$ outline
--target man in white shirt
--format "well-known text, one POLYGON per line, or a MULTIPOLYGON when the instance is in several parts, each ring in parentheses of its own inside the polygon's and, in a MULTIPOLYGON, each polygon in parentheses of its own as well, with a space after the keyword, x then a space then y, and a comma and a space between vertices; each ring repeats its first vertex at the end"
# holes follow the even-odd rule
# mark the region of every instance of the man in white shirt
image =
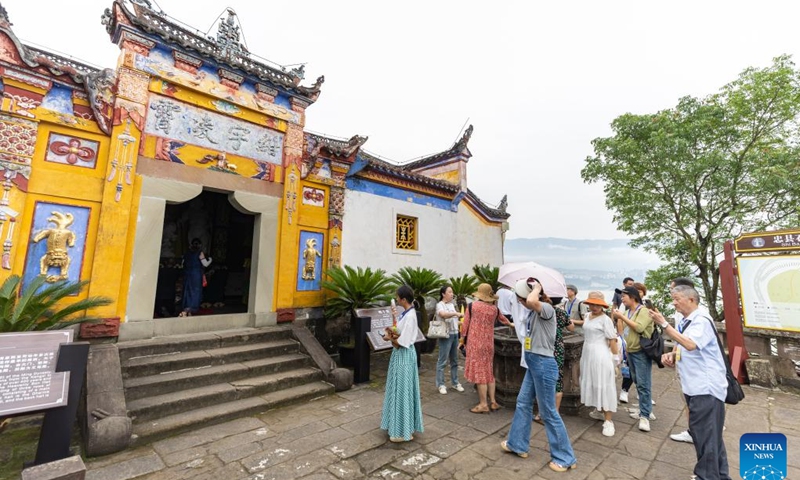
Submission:
POLYGON ((497 301, 497 306, 500 311, 507 319, 513 322, 514 321, 513 310, 515 304, 517 304, 515 293, 507 286, 502 286, 497 290, 496 295, 499 297, 497 301))
POLYGON ((651 312, 655 322, 664 329, 664 333, 674 339, 678 345, 675 350, 662 356, 662 363, 669 367, 677 367, 683 391, 689 411, 689 431, 692 437, 697 457, 694 473, 697 478, 705 480, 730 480, 726 450, 722 436, 725 419, 725 401, 727 390, 726 368, 714 325, 709 315, 699 308, 699 294, 694 288, 681 285, 671 290, 674 308, 685 317, 682 322, 674 327, 668 323, 659 312, 651 312))

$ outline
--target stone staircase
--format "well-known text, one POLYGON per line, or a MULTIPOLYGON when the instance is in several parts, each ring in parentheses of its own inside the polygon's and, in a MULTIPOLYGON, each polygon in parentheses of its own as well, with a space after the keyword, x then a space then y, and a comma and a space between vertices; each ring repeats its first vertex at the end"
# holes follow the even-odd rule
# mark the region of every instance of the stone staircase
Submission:
POLYGON ((324 375, 309 356, 302 353, 290 327, 253 328, 168 337, 118 343, 128 415, 133 421, 132 445, 138 445, 196 428, 224 422, 233 418, 255 414, 286 404, 295 403, 333 393, 335 387, 323 381, 324 375))

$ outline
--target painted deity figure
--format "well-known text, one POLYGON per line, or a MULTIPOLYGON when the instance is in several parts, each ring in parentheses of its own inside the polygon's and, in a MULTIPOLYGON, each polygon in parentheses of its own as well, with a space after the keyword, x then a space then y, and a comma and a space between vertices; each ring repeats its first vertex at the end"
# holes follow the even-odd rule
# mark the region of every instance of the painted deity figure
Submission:
POLYGON ((321 257, 321 253, 316 248, 316 239, 311 238, 306 241, 306 247, 303 252, 303 257, 304 263, 302 279, 305 280, 315 280, 316 276, 316 258, 321 257))
POLYGON ((68 271, 71 261, 68 252, 68 247, 74 247, 76 239, 75 233, 68 229, 75 219, 71 213, 52 212, 52 216, 48 217, 48 222, 55 224, 57 227, 47 229, 40 232, 34 236, 33 241, 38 242, 46 238, 47 252, 40 258, 40 274, 48 277, 47 281, 51 283, 68 278, 68 271), (59 275, 48 275, 48 270, 52 267, 59 268, 59 275))

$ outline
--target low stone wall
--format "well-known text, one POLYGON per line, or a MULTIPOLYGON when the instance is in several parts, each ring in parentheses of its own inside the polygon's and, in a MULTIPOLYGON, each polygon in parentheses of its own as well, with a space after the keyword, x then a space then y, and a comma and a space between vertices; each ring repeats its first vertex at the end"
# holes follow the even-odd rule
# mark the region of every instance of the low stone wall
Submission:
MULTIPOLYGON (((752 360, 768 360, 778 383, 800 389, 800 378, 796 362, 800 362, 800 333, 772 330, 744 328, 745 347, 752 360)), ((762 374, 751 368, 748 372, 750 383, 762 386, 770 386, 771 381, 769 380, 770 372, 764 372, 765 378, 761 378, 762 374), (757 373, 758 378, 754 377, 757 373)), ((718 323, 717 327, 727 350, 727 337, 724 323, 718 323)), ((758 371, 764 371, 760 367, 758 371)))

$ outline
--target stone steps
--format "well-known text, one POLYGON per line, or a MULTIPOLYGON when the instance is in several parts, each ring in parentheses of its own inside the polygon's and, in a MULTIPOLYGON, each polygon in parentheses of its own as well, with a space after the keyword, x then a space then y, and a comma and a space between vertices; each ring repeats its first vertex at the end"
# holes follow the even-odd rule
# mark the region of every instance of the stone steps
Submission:
POLYGON ((239 417, 262 412, 272 408, 333 393, 335 387, 322 381, 325 375, 310 357, 300 351, 300 344, 293 336, 291 327, 271 327, 258 329, 252 328, 159 338, 118 343, 127 411, 133 422, 132 444, 141 444, 198 427, 211 425, 239 417))
POLYGON ((134 357, 127 360, 123 369, 123 378, 139 377, 205 366, 213 366, 239 362, 294 352, 298 350, 296 341, 291 339, 282 339, 262 343, 238 345, 227 347, 181 352, 176 352, 134 357))
POLYGON ((137 446, 169 436, 185 432, 201 426, 208 426, 218 424, 238 417, 257 414, 285 405, 299 402, 331 394, 334 390, 332 385, 324 382, 318 381, 266 394, 188 411, 145 422, 134 423, 131 446, 137 446))
POLYGON ((322 380, 322 372, 313 368, 302 368, 285 372, 255 377, 250 377, 226 383, 220 383, 202 387, 187 389, 161 395, 151 396, 130 401, 127 406, 129 415, 135 422, 143 422, 152 419, 180 413, 189 410, 211 405, 234 401, 253 396, 262 395, 284 389, 322 380))

